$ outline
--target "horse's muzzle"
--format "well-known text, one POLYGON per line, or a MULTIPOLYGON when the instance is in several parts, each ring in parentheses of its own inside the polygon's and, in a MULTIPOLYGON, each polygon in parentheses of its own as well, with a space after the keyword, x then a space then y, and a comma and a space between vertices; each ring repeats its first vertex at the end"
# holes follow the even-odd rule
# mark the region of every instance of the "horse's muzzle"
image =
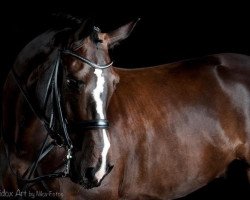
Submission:
POLYGON ((76 173, 71 171, 69 176, 72 182, 73 182, 80 185, 84 188, 87 189, 91 189, 95 187, 99 187, 101 184, 103 180, 112 170, 114 166, 115 165, 111 165, 107 166, 107 169, 105 174, 100 181, 97 180, 95 176, 95 174, 96 170, 92 167, 87 168, 84 174, 84 176, 77 176, 76 173))

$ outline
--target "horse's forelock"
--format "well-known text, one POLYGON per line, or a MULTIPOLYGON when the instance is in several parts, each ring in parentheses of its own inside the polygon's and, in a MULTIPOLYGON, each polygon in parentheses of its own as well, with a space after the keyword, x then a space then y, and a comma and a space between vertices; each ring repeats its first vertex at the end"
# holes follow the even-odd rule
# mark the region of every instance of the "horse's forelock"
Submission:
POLYGON ((96 43, 102 42, 103 41, 99 38, 98 33, 102 32, 101 31, 99 27, 95 26, 93 26, 93 31, 92 31, 90 36, 93 42, 96 43))

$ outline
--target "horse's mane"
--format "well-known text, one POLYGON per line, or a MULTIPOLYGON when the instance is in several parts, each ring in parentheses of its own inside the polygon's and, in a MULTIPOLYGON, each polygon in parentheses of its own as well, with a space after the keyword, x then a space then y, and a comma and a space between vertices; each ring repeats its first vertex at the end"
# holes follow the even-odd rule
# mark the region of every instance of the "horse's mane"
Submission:
POLYGON ((21 76, 25 79, 27 79, 27 77, 32 71, 43 63, 47 60, 49 55, 52 53, 54 48, 60 46, 65 46, 70 36, 75 30, 79 28, 84 20, 80 18, 73 16, 69 14, 59 13, 55 13, 46 17, 49 19, 45 19, 46 23, 41 25, 42 30, 47 30, 45 31, 41 31, 42 33, 38 35, 27 44, 19 53, 14 63, 14 67, 17 72, 21 76))
POLYGON ((98 37, 97 33, 101 30, 93 25, 93 21, 88 19, 84 19, 67 14, 61 13, 55 13, 48 18, 51 20, 45 20, 46 22, 47 30, 29 42, 20 52, 14 64, 14 67, 17 73, 21 78, 21 75, 25 81, 32 71, 43 64, 47 60, 48 60, 50 55, 54 56, 53 51, 56 48, 63 48, 68 47, 68 45, 72 43, 71 39, 74 39, 72 36, 76 30, 80 28, 84 21, 88 21, 89 26, 86 27, 86 33, 82 34, 83 38, 90 35, 92 40, 97 43, 98 42, 102 42, 98 37), (50 29, 47 29, 49 25, 50 29))
POLYGON ((84 20, 84 19, 81 18, 76 16, 72 16, 71 14, 59 13, 54 13, 48 18, 51 18, 51 27, 52 25, 53 29, 57 29, 66 27, 73 28, 77 28, 81 25, 84 20))

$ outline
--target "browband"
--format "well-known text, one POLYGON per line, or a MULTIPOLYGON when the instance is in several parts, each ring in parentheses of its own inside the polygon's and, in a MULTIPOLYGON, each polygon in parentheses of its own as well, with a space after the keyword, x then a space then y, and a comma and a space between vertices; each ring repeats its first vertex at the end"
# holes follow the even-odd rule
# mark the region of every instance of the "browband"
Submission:
POLYGON ((94 68, 101 69, 105 69, 109 67, 113 64, 113 62, 107 63, 109 64, 102 65, 96 64, 91 61, 90 60, 79 55, 69 50, 64 50, 60 51, 64 54, 67 54, 72 56, 82 61, 83 62, 87 63, 89 65, 94 68))

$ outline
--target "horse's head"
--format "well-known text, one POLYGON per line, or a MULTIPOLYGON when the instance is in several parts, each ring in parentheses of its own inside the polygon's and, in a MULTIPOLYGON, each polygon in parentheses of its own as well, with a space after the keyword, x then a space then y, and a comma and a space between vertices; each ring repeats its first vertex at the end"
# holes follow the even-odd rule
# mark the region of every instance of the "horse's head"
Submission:
POLYGON ((80 184, 87 188, 99 186, 102 180, 112 169, 110 147, 111 146, 109 133, 107 128, 108 124, 106 117, 106 112, 109 101, 119 80, 118 76, 113 69, 111 60, 108 52, 109 48, 118 42, 128 37, 137 22, 131 22, 109 33, 103 33, 96 27, 90 27, 85 23, 78 29, 72 37, 71 43, 66 50, 62 51, 61 56, 61 62, 64 68, 63 82, 62 83, 63 87, 62 91, 65 114, 69 127, 69 133, 73 146, 73 156, 70 167, 70 177, 72 181, 80 184))

